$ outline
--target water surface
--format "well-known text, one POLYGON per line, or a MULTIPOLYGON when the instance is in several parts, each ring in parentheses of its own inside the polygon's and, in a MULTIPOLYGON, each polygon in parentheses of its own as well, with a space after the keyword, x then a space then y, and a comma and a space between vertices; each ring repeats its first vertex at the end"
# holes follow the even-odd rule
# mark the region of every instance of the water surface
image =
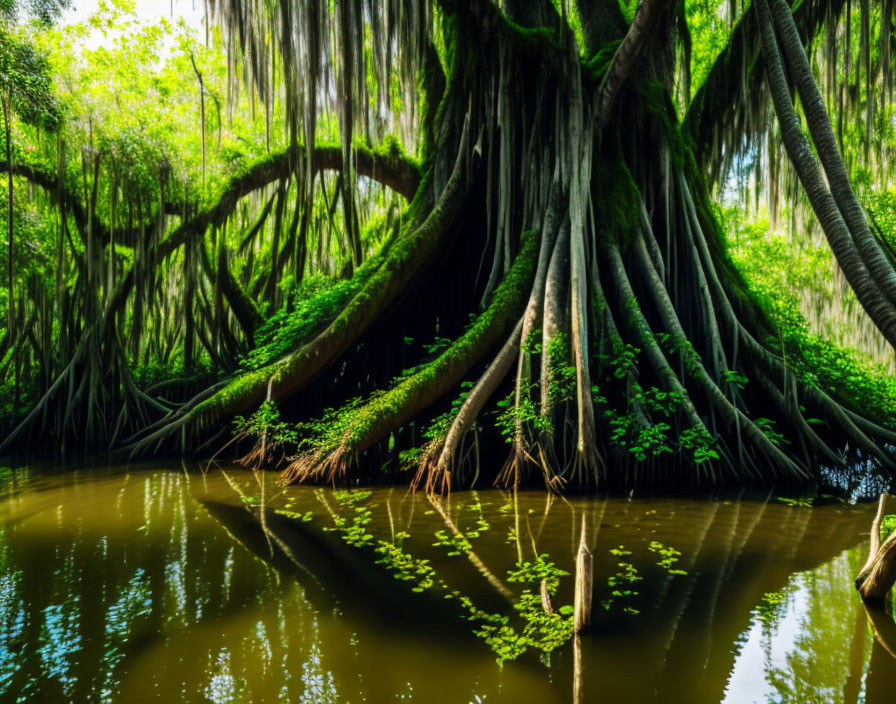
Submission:
MULTIPOLYGON (((368 558, 352 549, 329 564, 311 560, 305 573, 274 566, 211 501, 243 506, 238 493, 262 499, 261 484, 251 472, 234 468, 201 474, 164 467, 80 471, 59 475, 3 471, 0 499, 0 702, 572 702, 575 657, 570 643, 546 656, 527 655, 503 666, 467 622, 418 611, 406 584, 392 579, 399 600, 407 598, 409 618, 395 620, 381 594, 358 586, 355 561, 368 558)), ((436 531, 447 531, 444 517, 425 498, 397 489, 376 489, 363 504, 371 510, 370 532, 387 541, 405 531, 404 549, 429 561, 441 578, 487 609, 507 608, 497 586, 519 591, 505 579, 519 558, 547 552, 558 565, 572 572, 582 523, 596 562, 594 628, 580 643, 580 695, 585 702, 891 702, 896 700, 896 663, 874 640, 851 582, 865 556, 873 507, 833 504, 807 508, 772 500, 594 499, 551 501, 539 493, 521 493, 515 502, 497 491, 457 493, 443 509, 454 525, 464 532, 483 520, 489 527, 471 541, 476 561, 434 544, 436 531), (620 571, 619 561, 630 563, 641 580, 627 585, 632 594, 614 597, 608 580, 620 571), (679 551, 675 564, 662 566, 657 544, 679 551)), ((264 488, 264 503, 311 516, 309 530, 329 525, 341 510, 331 491, 306 487, 277 488, 270 477, 264 488)), ((572 578, 564 576, 554 606, 572 602, 572 578)))

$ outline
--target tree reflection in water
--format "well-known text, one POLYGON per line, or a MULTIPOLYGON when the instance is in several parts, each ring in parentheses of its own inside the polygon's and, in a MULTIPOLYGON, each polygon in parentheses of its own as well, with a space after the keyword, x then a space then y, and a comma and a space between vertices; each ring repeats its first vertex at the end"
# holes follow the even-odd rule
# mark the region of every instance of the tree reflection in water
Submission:
MULTIPOLYGON (((200 500, 235 501, 234 491, 218 472, 204 475, 144 468, 137 471, 86 472, 8 482, 0 510, 0 700, 96 702, 171 701, 221 702, 466 701, 570 701, 573 691, 573 644, 553 653, 548 667, 533 656, 498 667, 490 650, 476 638, 457 642, 434 628, 426 635, 357 618, 358 609, 378 609, 375 595, 359 595, 359 604, 336 604, 307 587, 310 577, 272 568, 241 541, 241 536, 202 507, 200 500)), ((568 570, 572 565, 583 515, 595 560, 595 626, 580 642, 582 701, 741 702, 890 702, 895 688, 893 658, 872 635, 851 581, 863 558, 873 507, 828 506, 801 508, 763 500, 736 501, 580 499, 546 505, 543 495, 520 494, 516 515, 502 494, 490 491, 454 495, 446 511, 462 531, 474 500, 491 528, 475 539, 477 557, 499 576, 515 565, 518 548, 528 560, 535 548, 568 570), (611 603, 608 583, 619 562, 609 551, 623 546, 642 579, 624 611, 611 603), (652 541, 680 550, 676 574, 660 566, 652 541), (513 527, 519 526, 519 544, 506 542, 513 527)), ((433 533, 446 525, 423 497, 407 497, 402 490, 373 490, 370 531, 385 539, 399 531, 410 532, 405 549, 431 562, 445 579, 493 609, 497 593, 472 563, 433 546, 433 533)), ((315 511, 314 526, 330 520, 312 489, 292 487, 273 501, 289 501, 295 512, 315 511)), ((255 480, 250 473, 231 473, 249 493, 255 480)), ((568 577, 555 602, 570 603, 568 577)))

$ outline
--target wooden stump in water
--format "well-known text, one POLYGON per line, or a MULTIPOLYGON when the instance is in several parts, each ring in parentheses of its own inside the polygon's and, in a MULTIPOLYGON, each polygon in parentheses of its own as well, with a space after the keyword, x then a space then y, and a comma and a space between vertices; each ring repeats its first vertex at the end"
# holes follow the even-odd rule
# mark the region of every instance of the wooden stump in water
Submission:
POLYGON ((553 614, 553 608, 547 586, 547 581, 543 579, 540 586, 540 593, 543 609, 546 614, 553 614))
POLYGON ((856 585, 864 601, 875 603, 882 603, 896 582, 896 532, 890 535, 888 539, 881 545, 880 540, 880 529, 885 511, 886 494, 880 496, 877 514, 871 526, 869 557, 856 580, 856 585))
POLYGON ((894 532, 880 548, 869 562, 869 566, 866 571, 861 574, 857 581, 857 585, 863 600, 867 602, 882 603, 896 582, 896 532, 894 532))

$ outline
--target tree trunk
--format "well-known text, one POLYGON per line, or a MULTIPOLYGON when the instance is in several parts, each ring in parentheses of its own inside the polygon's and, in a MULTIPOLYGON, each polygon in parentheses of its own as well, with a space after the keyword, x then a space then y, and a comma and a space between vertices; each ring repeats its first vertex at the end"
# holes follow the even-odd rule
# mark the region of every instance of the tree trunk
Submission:
POLYGON ((856 585, 864 601, 871 604, 883 604, 893 586, 896 581, 896 532, 895 530, 881 546, 880 537, 881 524, 885 513, 886 494, 881 494, 876 516, 871 527, 869 557, 856 580, 856 585))

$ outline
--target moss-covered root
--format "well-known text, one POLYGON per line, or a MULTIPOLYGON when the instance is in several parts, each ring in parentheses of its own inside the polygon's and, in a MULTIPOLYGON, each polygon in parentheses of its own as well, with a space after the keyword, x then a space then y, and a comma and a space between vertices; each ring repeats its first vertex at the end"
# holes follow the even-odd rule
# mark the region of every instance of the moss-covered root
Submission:
MULTIPOLYGON (((552 350, 553 342, 560 332, 564 321, 564 303, 568 288, 565 274, 569 271, 569 243, 570 229, 568 220, 561 225, 550 261, 545 285, 544 304, 542 316, 542 350, 552 350)), ((544 353, 541 358, 540 392, 540 413, 549 419, 552 410, 550 388, 554 378, 549 355, 544 353)))
MULTIPOLYGON (((809 478, 808 470, 796 463, 770 440, 757 425, 726 397, 703 365, 699 357, 690 345, 682 345, 680 351, 687 373, 703 390, 711 407, 729 428, 736 429, 739 437, 746 439, 763 458, 767 460, 773 469, 782 471, 785 476, 804 480, 809 478)), ((667 332, 682 340, 688 340, 672 302, 651 262, 642 238, 639 234, 635 239, 634 253, 650 296, 667 332)))
MULTIPOLYGON (((664 390, 674 393, 681 400, 682 406, 681 411, 689 428, 696 429, 702 437, 713 437, 698 413, 687 391, 662 351, 635 295, 619 250, 616 245, 601 241, 601 256, 608 262, 614 291, 621 315, 627 326, 644 351, 653 372, 659 380, 664 390)), ((720 447, 725 457, 724 448, 720 447)))
MULTIPOLYGON (((333 361, 350 348, 379 316, 403 294, 411 282, 443 246, 469 189, 465 155, 467 142, 465 133, 453 171, 436 204, 421 225, 403 237, 391 247, 387 259, 333 321, 315 338, 284 358, 255 371, 237 377, 221 390, 195 405, 189 404, 177 418, 139 440, 134 446, 136 450, 164 440, 180 430, 183 438, 188 428, 197 429, 209 427, 235 415, 248 412, 260 405, 270 388, 270 398, 275 401, 283 400, 302 388, 330 365, 333 361)), ((411 207, 412 213, 419 208, 419 203, 428 201, 431 193, 431 178, 426 176, 411 207)))
POLYGON ((543 320, 547 281, 551 263, 554 258, 555 240, 566 217, 562 208, 562 189, 560 183, 559 162, 557 162, 543 224, 538 266, 532 290, 522 321, 514 397, 515 421, 513 448, 508 464, 513 466, 511 486, 516 487, 520 478, 519 474, 520 466, 531 459, 527 450, 524 424, 522 419, 521 408, 524 398, 529 394, 532 381, 531 344, 534 332, 541 324, 543 320))
POLYGON ((297 459, 284 473, 284 480, 291 481, 325 477, 332 479, 344 473, 349 461, 392 431, 400 427, 458 385, 472 368, 509 333, 522 314, 535 272, 539 238, 531 232, 524 236, 521 250, 510 270, 498 288, 488 307, 465 333, 437 358, 383 394, 374 395, 369 402, 357 409, 349 411, 348 428, 336 447, 321 447, 297 459))
POLYGON ((446 434, 431 444, 418 467, 418 471, 412 484, 413 489, 423 488, 427 493, 447 493, 451 488, 451 480, 460 443, 473 425, 481 410, 509 372, 519 352, 524 319, 520 318, 501 350, 475 385, 468 395, 446 434))

